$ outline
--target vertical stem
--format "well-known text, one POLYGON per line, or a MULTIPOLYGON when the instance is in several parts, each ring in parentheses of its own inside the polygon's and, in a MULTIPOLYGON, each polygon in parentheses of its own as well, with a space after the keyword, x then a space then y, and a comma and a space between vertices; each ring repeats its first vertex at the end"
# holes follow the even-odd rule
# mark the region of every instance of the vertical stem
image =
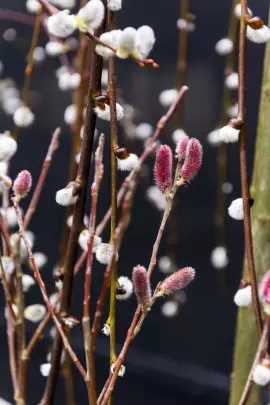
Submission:
MULTIPOLYGON (((217 230, 217 242, 219 246, 226 246, 226 241, 225 216, 226 196, 222 189, 222 184, 226 183, 227 173, 227 145, 223 143, 218 147, 217 156, 217 194, 216 209, 215 222, 217 230)), ((223 98, 220 117, 220 127, 224 126, 227 122, 228 116, 227 110, 231 102, 231 90, 224 85, 223 86, 223 98)), ((237 19, 234 13, 235 6, 238 0, 232 0, 229 25, 228 30, 227 37, 235 44, 237 29, 237 19)), ((236 51, 234 45, 234 50, 228 55, 226 57, 224 73, 224 78, 233 71, 236 51)))
MULTIPOLYGON (((75 125, 75 134, 72 134, 72 147, 70 157, 70 164, 68 181, 72 181, 76 174, 77 165, 75 159, 76 153, 79 153, 80 139, 80 133, 83 123, 83 113, 85 102, 85 98, 87 91, 87 80, 84 75, 87 54, 92 45, 91 43, 87 44, 84 34, 80 32, 80 45, 77 58, 78 66, 78 72, 81 78, 80 84, 75 94, 76 100, 76 109, 77 113, 75 125)), ((73 377, 72 362, 67 353, 66 354, 66 358, 64 370, 66 393, 67 400, 70 401, 67 405, 76 405, 75 386, 73 377)), ((60 266, 62 266, 65 258, 65 248, 68 242, 70 234, 70 230, 66 223, 68 217, 72 212, 72 207, 67 207, 65 215, 61 240, 60 247, 60 266)), ((87 1, 88 0, 80 0, 80 8, 84 7, 87 1)), ((89 65, 89 72, 91 68, 89 65)))
POLYGON ((53 154, 57 148, 58 146, 58 141, 60 133, 60 128, 57 128, 54 132, 50 143, 48 151, 44 160, 39 178, 32 198, 27 210, 27 211, 24 217, 24 228, 26 229, 28 226, 36 209, 37 204, 47 175, 48 170, 50 166, 53 154))
MULTIPOLYGON (((187 63, 186 62, 187 56, 188 34, 188 29, 179 29, 178 53, 177 63, 176 76, 176 90, 180 90, 184 83, 184 77, 187 63)), ((189 0, 181 0, 180 3, 180 18, 187 20, 189 9, 189 0)))
POLYGON ((97 204, 100 185, 103 175, 103 162, 102 164, 104 141, 104 135, 100 135, 99 144, 95 156, 95 172, 94 181, 91 187, 91 207, 90 211, 89 234, 90 235, 88 243, 87 262, 85 276, 84 291, 83 314, 83 326, 84 342, 87 371, 87 384, 89 400, 91 405, 96 405, 97 400, 96 385, 95 360, 93 350, 91 350, 91 342, 92 338, 91 333, 90 316, 91 281, 93 256, 93 247, 95 235, 96 218, 97 204))
POLYGON ((18 388, 18 395, 17 399, 18 403, 23 404, 25 403, 26 389, 26 371, 23 365, 22 357, 25 349, 25 334, 24 311, 24 298, 22 282, 22 278, 23 274, 22 270, 20 252, 20 246, 21 242, 18 234, 18 238, 16 241, 14 251, 14 261, 16 272, 16 300, 18 308, 18 314, 16 322, 17 338, 18 364, 18 379, 19 383, 18 388))
MULTIPOLYGON (((167 236, 168 255, 172 264, 172 271, 177 268, 177 257, 179 237, 179 227, 175 225, 179 220, 179 211, 180 207, 179 196, 177 195, 175 199, 171 214, 168 223, 168 238, 167 236)), ((179 29, 178 49, 178 53, 176 67, 176 89, 179 91, 182 87, 184 83, 185 78, 185 74, 187 66, 187 60, 188 38, 189 32, 187 28, 185 29, 179 29)), ((187 21, 189 12, 189 0, 180 0, 180 18, 187 21)), ((184 110, 182 109, 178 111, 174 118, 174 125, 175 129, 183 127, 184 123, 184 110)), ((174 161, 174 168, 176 167, 176 163, 174 161)))
MULTIPOLYGON (((80 134, 83 123, 83 112, 85 104, 85 99, 87 92, 89 74, 85 75, 86 65, 89 73, 91 70, 91 59, 89 56, 89 52, 91 55, 93 44, 91 41, 87 41, 84 35, 81 32, 80 39, 80 46, 78 54, 78 72, 81 77, 81 81, 75 95, 76 101, 76 109, 77 113, 75 125, 75 134, 72 134, 72 145, 70 157, 69 167, 68 182, 73 180, 76 175, 77 164, 75 160, 75 155, 79 152, 80 142, 80 134)), ((69 228, 66 223, 67 218, 72 214, 72 207, 67 207, 64 221, 61 240, 59 249, 60 253, 60 258, 59 263, 61 267, 64 261, 67 243, 69 238, 70 232, 69 228)), ((83 0, 81 6, 82 7, 87 1, 83 0)))
MULTIPOLYGON (((92 108, 93 100, 93 93, 100 91, 103 59, 95 53, 93 48, 92 52, 90 80, 89 81, 88 101, 84 125, 84 131, 81 149, 81 154, 76 181, 82 186, 80 197, 75 205, 73 213, 73 220, 65 259, 63 287, 63 294, 61 299, 60 310, 61 315, 68 315, 70 309, 73 280, 74 267, 76 262, 77 246, 77 242, 79 234, 82 228, 87 185, 91 159, 96 120, 96 116, 92 108)), ((53 403, 57 380, 60 364, 60 360, 62 348, 62 342, 59 333, 56 333, 52 353, 51 369, 47 380, 46 387, 42 402, 42 405, 49 405, 53 403)), ((105 27, 105 19, 102 25, 97 32, 97 36, 101 35, 105 27)))
MULTIPOLYGON (((66 398, 66 404, 69 405, 76 405, 76 397, 75 384, 73 372, 72 361, 67 351, 65 351, 65 360, 64 364, 62 368, 62 373, 64 377, 65 384, 66 398)), ((70 331, 67 331, 66 334, 68 339, 70 339, 70 331)))
POLYGON ((243 393, 240 400, 239 405, 245 405, 247 402, 252 388, 253 382, 253 378, 252 380, 254 370, 257 365, 263 358, 266 355, 268 346, 269 334, 269 317, 267 317, 261 336, 261 337, 255 357, 248 377, 243 393))
MULTIPOLYGON (((257 271, 258 279, 261 279, 270 262, 270 236, 269 225, 270 221, 269 208, 269 186, 266 180, 269 174, 270 168, 270 147, 269 143, 270 123, 270 98, 269 94, 270 82, 270 43, 268 42, 266 49, 259 115, 255 152, 254 167, 251 189, 255 202, 252 208, 252 222, 255 262, 257 271)), ((255 320, 252 309, 246 308, 239 308, 238 312, 234 353, 233 369, 230 399, 230 405, 238 405, 252 364, 252 360, 257 349, 258 341, 258 335, 255 320)), ((261 389, 258 385, 254 385, 248 401, 249 405, 256 405, 261 403, 261 389)), ((248 273, 247 260, 245 260, 243 271, 243 278, 248 278, 248 273)))
MULTIPOLYGON (((28 107, 30 90, 32 75, 34 64, 34 53, 36 46, 37 46, 41 28, 42 18, 43 7, 41 7, 37 14, 35 21, 34 30, 33 32, 31 44, 28 57, 28 63, 25 70, 25 79, 24 86, 22 94, 22 97, 23 105, 28 107)), ((15 127, 13 135, 15 139, 17 139, 19 135, 19 128, 15 127)))
POLYGON ((248 8, 247 4, 247 0, 241 0, 242 11, 240 27, 239 42, 239 80, 238 101, 239 105, 238 116, 239 120, 243 121, 243 127, 240 134, 240 164, 241 186, 244 210, 244 224, 245 244, 248 268, 252 291, 253 305, 257 327, 259 335, 262 333, 262 322, 259 302, 254 259, 253 245, 251 224, 250 211, 250 202, 251 200, 247 172, 247 155, 245 110, 246 68, 246 24, 244 18, 248 8))
POLYGON ((14 398, 16 395, 18 390, 17 369, 16 358, 15 347, 14 330, 13 319, 12 317, 10 308, 6 305, 7 323, 7 334, 9 353, 9 358, 11 377, 13 386, 14 398))
MULTIPOLYGON (((110 110, 111 115, 110 118, 111 150, 111 235, 110 237, 113 241, 117 220, 117 161, 114 153, 114 149, 117 144, 117 128, 116 105, 116 96, 115 73, 115 56, 111 56, 109 60, 108 70, 109 74, 109 88, 110 110)), ((109 324, 110 326, 110 366, 117 360, 116 349, 116 317, 115 313, 116 299, 115 297, 117 284, 117 266, 115 261, 112 268, 111 275, 110 300, 109 324)), ((115 12, 108 10, 108 30, 110 31, 116 29, 115 12)))
POLYGON ((5 311, 7 322, 7 333, 9 353, 9 357, 10 369, 12 381, 14 396, 16 396, 18 388, 17 379, 17 372, 16 355, 15 351, 14 330, 14 324, 16 321, 16 317, 13 310, 12 305, 12 301, 8 286, 8 284, 4 270, 0 251, 0 277, 2 281, 4 291, 5 301, 5 311))

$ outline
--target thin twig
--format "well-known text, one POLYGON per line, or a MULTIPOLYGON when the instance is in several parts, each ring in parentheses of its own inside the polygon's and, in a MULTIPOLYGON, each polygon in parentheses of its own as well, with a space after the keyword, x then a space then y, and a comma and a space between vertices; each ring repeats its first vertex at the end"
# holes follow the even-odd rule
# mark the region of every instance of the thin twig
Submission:
POLYGON ((20 236, 23 240, 29 257, 36 281, 40 289, 45 303, 52 319, 60 335, 63 342, 65 348, 68 352, 74 363, 78 369, 84 380, 86 380, 86 373, 84 369, 70 345, 63 330, 62 326, 56 315, 48 297, 47 290, 37 267, 36 262, 34 257, 30 246, 25 235, 25 233, 23 225, 23 221, 20 213, 18 204, 16 198, 12 198, 13 203, 19 227, 19 232, 20 236))
POLYGON ((35 24, 35 18, 24 13, 19 12, 11 10, 0 9, 0 20, 6 20, 10 21, 17 22, 27 25, 32 26, 35 24))
POLYGON ((18 390, 17 370, 16 357, 15 345, 14 332, 14 322, 12 313, 9 306, 6 306, 7 326, 7 337, 8 341, 9 357, 10 369, 13 387, 14 395, 15 396, 18 390))
MULTIPOLYGON (((36 46, 37 46, 41 28, 42 18, 43 7, 41 7, 36 16, 33 34, 32 37, 31 44, 28 56, 28 63, 25 70, 25 78, 23 90, 22 95, 22 101, 24 106, 28 106, 29 102, 30 91, 31 81, 34 64, 34 53, 36 46)), ((16 126, 13 135, 15 139, 17 139, 19 135, 19 127, 16 126)))
POLYGON ((26 376, 22 368, 22 356, 25 349, 26 340, 25 339, 25 328, 24 311, 25 307, 24 302, 24 297, 22 281, 22 277, 23 275, 21 261, 20 249, 21 241, 19 235, 16 238, 14 246, 14 262, 16 273, 16 302, 18 310, 18 313, 16 321, 17 340, 18 366, 18 389, 17 398, 18 404, 24 404, 26 395, 26 376))
POLYGON ((54 132, 44 161, 42 167, 38 181, 34 192, 28 208, 23 221, 24 228, 25 230, 28 226, 36 209, 37 204, 39 200, 40 195, 46 179, 47 173, 51 163, 54 152, 58 149, 58 142, 61 130, 58 127, 54 132))
POLYGON ((269 338, 269 317, 267 317, 261 336, 260 340, 254 360, 252 365, 251 370, 246 383, 243 393, 239 402, 239 405, 246 405, 252 388, 253 382, 253 373, 255 368, 259 362, 260 362, 267 351, 268 342, 269 338))
MULTIPOLYGON (((160 66, 152 59, 141 59, 133 55, 129 55, 129 58, 135 62, 139 67, 143 67, 148 66, 155 68, 157 68, 160 66)), ((115 55, 117 51, 117 49, 99 39, 98 37, 93 34, 89 32, 88 31, 85 35, 85 36, 96 44, 98 44, 104 46, 104 47, 110 49, 115 55)))
POLYGON ((95 156, 95 170, 94 181, 91 188, 91 205, 89 227, 89 235, 90 235, 88 243, 87 259, 87 263, 85 275, 84 293, 83 314, 83 321, 84 343, 86 360, 88 383, 88 394, 91 405, 95 405, 97 400, 96 387, 95 366, 93 353, 90 349, 91 334, 90 317, 90 305, 91 283, 93 252, 93 248, 95 233, 95 231, 97 204, 101 181, 103 177, 103 171, 104 171, 102 162, 104 142, 105 140, 104 135, 100 135, 99 144, 95 156))
MULTIPOLYGON (((176 100, 171 106, 168 111, 165 115, 161 117, 156 126, 155 132, 154 133, 147 144, 147 145, 139 160, 139 164, 138 166, 140 170, 144 162, 152 152, 155 144, 160 135, 162 131, 171 119, 176 111, 183 98, 189 89, 187 86, 183 86, 179 92, 176 100)), ((133 181, 136 176, 138 176, 138 167, 129 174, 122 184, 118 193, 118 207, 131 181, 133 181)), ((102 220, 96 229, 96 234, 100 235, 103 231, 110 218, 111 214, 111 209, 110 207, 102 220)))
MULTIPOLYGON (((101 403, 101 405, 106 405, 113 391, 115 384, 117 380, 120 369, 126 355, 128 349, 133 339, 140 329, 147 314, 146 310, 143 313, 140 305, 138 305, 129 329, 128 330, 125 342, 115 364, 113 374, 108 385, 108 387, 101 403), (139 326, 137 332, 136 330, 137 324, 139 326)), ((166 205, 159 229, 155 242, 153 246, 152 253, 150 261, 148 268, 148 277, 151 278, 154 269, 156 264, 157 255, 166 224, 167 222, 172 208, 173 200, 180 186, 184 185, 184 181, 180 179, 179 182, 179 164, 178 162, 175 172, 175 176, 173 185, 170 191, 166 197, 166 205)), ((155 299, 151 302, 154 303, 155 299)))
MULTIPOLYGON (((76 183, 81 186, 80 197, 74 207, 72 225, 69 238, 66 254, 64 266, 63 293, 60 306, 60 314, 67 316, 69 315, 73 282, 74 269, 76 262, 78 237, 83 225, 84 208, 86 196, 87 184, 91 160, 96 119, 96 116, 93 110, 93 93, 100 91, 103 62, 102 58, 92 50, 91 65, 91 70, 88 93, 88 101, 84 124, 84 130, 81 148, 81 155, 76 179, 76 183)), ((58 332, 56 333, 52 353, 51 369, 46 384, 45 392, 42 401, 42 405, 50 405, 53 401, 59 369, 60 363, 62 343, 58 332)), ((105 27, 105 20, 97 32, 97 35, 101 35, 104 31, 105 27)))
POLYGON ((10 292, 8 287, 8 283, 4 269, 1 255, 0 256, 0 278, 2 281, 3 286, 6 305, 8 307, 13 321, 16 322, 16 316, 12 307, 12 300, 10 292))
POLYGON ((10 239, 8 230, 6 226, 5 227, 4 217, 3 219, 1 212, 0 214, 0 232, 3 238, 3 240, 5 244, 6 255, 9 256, 10 256, 12 251, 12 247, 10 243, 10 239))
MULTIPOLYGON (((218 246, 226 246, 225 212, 226 196, 222 189, 222 185, 226 182, 227 174, 227 145, 223 143, 218 146, 217 155, 217 191, 216 208, 215 221, 217 229, 217 234, 218 246)), ((231 96, 232 90, 225 85, 225 79, 229 74, 233 72, 236 50, 234 45, 233 51, 226 56, 225 63, 224 74, 223 97, 220 115, 219 127, 223 127, 227 123, 228 117, 228 109, 231 103, 231 96)), ((232 2, 227 37, 235 44, 235 39, 237 31, 238 22, 235 16, 235 6, 238 0, 232 0, 232 2)))
MULTIPOLYGON (((111 220, 110 239, 113 240, 116 228, 117 220, 117 160, 114 151, 118 144, 117 133, 116 99, 116 89, 115 66, 115 57, 114 55, 109 58, 108 73, 109 78, 108 89, 110 104, 110 135, 111 143, 110 147, 111 165, 111 220)), ((110 366, 117 360, 116 349, 116 299, 117 277, 117 264, 115 259, 112 265, 110 280, 110 302, 109 315, 107 323, 110 327, 110 366)), ((108 9, 108 30, 111 31, 116 29, 116 13, 108 9)))
POLYGON ((247 151, 246 138, 245 105, 246 75, 246 26, 245 17, 249 15, 247 0, 241 0, 241 7, 242 13, 241 18, 239 40, 239 78, 238 101, 239 108, 238 111, 238 120, 243 122, 243 126, 240 133, 240 164, 241 184, 244 213, 244 223, 245 245, 249 275, 252 288, 252 299, 256 323, 259 335, 262 333, 262 321, 258 293, 253 248, 252 231, 251 226, 250 207, 251 197, 248 183, 247 168, 247 151))
POLYGON ((130 188, 125 197, 123 202, 122 209, 122 213, 119 222, 115 231, 114 240, 112 241, 113 247, 112 255, 109 263, 106 268, 104 275, 104 279, 103 284, 97 303, 93 323, 91 335, 91 343, 90 347, 93 352, 95 351, 97 335, 99 331, 100 327, 100 323, 104 305, 107 292, 110 284, 109 281, 110 275, 112 268, 113 263, 115 260, 121 242, 125 231, 129 223, 130 219, 130 210, 136 184, 132 181, 130 188))

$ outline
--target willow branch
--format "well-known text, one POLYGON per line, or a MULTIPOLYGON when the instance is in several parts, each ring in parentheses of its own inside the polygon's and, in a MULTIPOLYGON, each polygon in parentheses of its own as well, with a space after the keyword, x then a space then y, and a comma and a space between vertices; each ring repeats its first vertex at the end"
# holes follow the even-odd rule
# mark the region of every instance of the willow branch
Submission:
POLYGON ((95 364, 93 354, 90 349, 91 334, 90 317, 90 305, 91 283, 93 252, 93 248, 95 233, 96 216, 98 196, 99 194, 100 186, 103 176, 103 166, 102 162, 104 142, 104 135, 100 135, 99 144, 95 156, 95 172, 94 181, 91 188, 91 204, 89 228, 89 233, 90 237, 88 242, 87 261, 84 286, 83 323, 84 343, 87 369, 88 385, 88 390, 89 400, 92 405, 96 405, 96 387, 95 364))
MULTIPOLYGON (((115 61, 115 57, 114 55, 109 58, 108 72, 109 78, 109 88, 108 86, 110 109, 110 119, 111 159, 111 220, 110 239, 113 240, 114 238, 117 220, 117 160, 114 151, 118 144, 117 133, 116 99, 115 61)), ((107 321, 110 327, 110 366, 115 362, 117 357, 116 352, 116 299, 117 277, 117 265, 116 260, 113 261, 110 279, 110 302, 109 317, 107 321)), ((116 13, 108 9, 108 30, 111 31, 116 29, 116 13)))
MULTIPOLYGON (((25 78, 23 90, 22 95, 22 101, 24 106, 28 106, 29 102, 30 89, 31 83, 32 74, 34 65, 34 53, 36 46, 37 46, 41 28, 43 7, 41 7, 37 14, 35 21, 34 29, 32 37, 31 44, 28 56, 28 63, 25 70, 25 78)), ((15 127, 13 135, 15 139, 17 139, 19 135, 19 127, 15 127)))
MULTIPOLYGON (((158 68, 160 66, 152 59, 141 59, 132 55, 129 55, 129 59, 133 60, 139 67, 142 67, 149 66, 154 68, 158 68)), ((117 49, 99 39, 98 37, 93 34, 89 32, 88 31, 85 35, 85 36, 96 44, 98 44, 104 47, 110 49, 115 55, 117 51, 117 49)))
MULTIPOLYGON (((145 161, 152 152, 155 146, 155 144, 161 133, 173 116, 177 110, 186 93, 187 93, 189 89, 187 86, 183 86, 179 92, 176 100, 171 106, 166 114, 160 118, 158 122, 154 133, 147 144, 147 145, 139 160, 138 167, 131 172, 127 177, 122 184, 118 193, 118 205, 119 205, 131 181, 132 181, 137 177, 142 166, 145 161)), ((103 231, 110 218, 111 214, 111 209, 110 207, 103 219, 97 227, 96 230, 96 234, 100 235, 103 231)))
POLYGON ((113 264, 115 260, 118 251, 125 231, 130 221, 130 213, 131 205, 136 185, 134 181, 130 186, 129 190, 125 196, 122 206, 122 213, 119 222, 115 231, 113 242, 112 240, 113 248, 112 255, 104 273, 104 279, 102 288, 97 302, 96 309, 93 322, 90 347, 92 352, 95 351, 97 335, 100 328, 100 323, 106 296, 107 292, 109 288, 110 282, 109 282, 113 264))
MULTIPOLYGON (((110 379, 107 390, 101 403, 101 405, 106 405, 114 389, 118 376, 120 369, 125 357, 129 347, 133 339, 140 329, 147 314, 147 312, 142 310, 141 306, 138 305, 129 329, 128 330, 125 342, 115 364, 114 370, 110 379), (139 325, 137 331, 136 329, 137 325, 139 325)), ((148 274, 149 280, 151 277, 156 264, 157 255, 166 224, 168 220, 170 213, 172 209, 173 200, 180 186, 181 186, 185 183, 181 178, 179 182, 179 164, 178 164, 175 171, 175 176, 173 185, 170 191, 166 196, 166 204, 164 212, 158 232, 155 242, 153 246, 152 253, 150 261, 148 268, 148 274)), ((151 302, 154 303, 155 299, 151 302)))
MULTIPOLYGON (((92 153, 94 135, 96 120, 96 116, 93 110, 93 94, 100 91, 101 83, 101 77, 103 62, 102 58, 92 50, 91 65, 91 71, 89 83, 88 100, 85 117, 83 137, 81 147, 81 155, 76 179, 76 183, 81 186, 80 196, 74 207, 72 224, 67 249, 64 266, 63 293, 60 306, 60 314, 65 316, 69 314, 71 302, 71 298, 73 283, 74 268, 76 263, 77 247, 78 236, 83 226, 84 207, 85 203, 88 178, 92 153)), ((53 344, 51 367, 49 376, 47 380, 45 392, 43 397, 42 404, 50 405, 53 401, 59 369, 60 363, 62 344, 59 333, 57 333, 53 344)), ((105 20, 102 25, 97 31, 97 35, 101 35, 105 27, 105 20)))
POLYGON ((253 378, 252 380, 254 370, 258 363, 260 362, 267 352, 268 343, 269 337, 269 327, 270 325, 269 321, 269 317, 267 317, 261 336, 260 340, 254 360, 244 389, 243 393, 239 402, 239 405, 245 405, 247 402, 252 388, 253 382, 253 378))
POLYGON ((9 354, 9 360, 11 376, 14 394, 15 396, 18 390, 17 368, 16 359, 15 345, 14 332, 14 327, 13 316, 9 306, 6 306, 7 326, 7 335, 9 354))
POLYGON ((28 15, 27 14, 11 10, 0 9, 0 20, 6 20, 10 21, 17 22, 27 25, 32 26, 35 24, 35 18, 28 15))
POLYGON ((3 265, 1 255, 0 258, 0 276, 3 286, 4 293, 6 304, 7 308, 8 307, 13 321, 16 322, 16 316, 13 310, 12 305, 12 300, 8 285, 8 280, 7 282, 6 276, 3 265))
POLYGON ((12 247, 10 243, 10 239, 8 230, 5 223, 4 222, 1 212, 0 214, 0 232, 2 236, 3 240, 5 244, 6 255, 10 256, 12 252, 12 247))
POLYGON ((44 161, 42 167, 40 175, 34 192, 28 208, 23 221, 24 228, 25 230, 28 226, 36 209, 37 204, 39 200, 40 195, 45 182, 46 178, 52 159, 54 153, 57 149, 59 144, 60 128, 57 128, 54 132, 44 161))
POLYGON ((84 380, 86 380, 86 373, 73 350, 70 345, 63 330, 63 328, 58 318, 55 314, 54 310, 50 302, 45 285, 42 279, 30 246, 25 236, 25 232, 21 215, 19 211, 18 202, 17 204, 16 197, 12 199, 19 227, 19 232, 22 239, 25 245, 31 264, 35 279, 41 291, 45 304, 56 327, 60 335, 64 345, 65 349, 69 354, 72 360, 78 369, 84 380))
POLYGON ((238 115, 238 120, 243 122, 243 127, 240 133, 240 143, 239 147, 240 155, 240 163, 241 185, 244 213, 244 223, 245 245, 246 250, 249 275, 252 288, 252 299, 256 322, 259 335, 261 335, 262 329, 262 321, 258 293, 254 258, 250 210, 250 206, 251 200, 247 172, 247 150, 246 133, 245 110, 245 100, 246 78, 246 28, 245 17, 248 10, 247 0, 241 0, 242 11, 240 27, 239 42, 239 78, 238 101, 239 106, 238 115))
MULTIPOLYGON (((225 214, 226 196, 222 189, 222 184, 226 183, 227 173, 227 145, 223 143, 218 146, 217 157, 217 191, 216 210, 215 221, 217 229, 218 246, 226 246, 225 218, 225 214)), ((224 79, 223 91, 223 97, 221 109, 219 126, 222 127, 227 123, 228 115, 228 108, 230 107, 231 99, 231 90, 225 85, 225 81, 224 79)), ((238 26, 234 11, 237 0, 232 0, 232 2, 227 37, 235 44, 235 40, 238 26)), ((224 78, 233 71, 236 53, 235 46, 234 47, 233 51, 227 55, 226 54, 224 73, 224 78)))

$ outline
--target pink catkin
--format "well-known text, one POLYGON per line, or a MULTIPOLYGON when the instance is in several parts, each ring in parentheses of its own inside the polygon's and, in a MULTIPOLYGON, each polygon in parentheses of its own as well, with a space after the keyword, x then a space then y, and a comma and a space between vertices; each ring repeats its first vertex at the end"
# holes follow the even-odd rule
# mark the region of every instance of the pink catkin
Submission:
POLYGON ((185 159, 186 155, 187 147, 189 142, 189 138, 186 134, 179 142, 177 146, 178 158, 179 162, 181 162, 185 159))
POLYGON ((197 139, 193 138, 191 138, 187 146, 186 155, 186 157, 183 166, 181 170, 181 177, 186 181, 191 181, 197 174, 201 166, 202 162, 202 153, 203 155, 202 147, 200 143, 197 139))
POLYGON ((13 190, 15 194, 16 195, 20 197, 25 197, 28 193, 32 185, 32 177, 29 171, 25 170, 24 170, 20 172, 16 178, 13 185, 13 190))
POLYGON ((265 274, 259 286, 259 295, 260 299, 263 304, 270 304, 270 268, 265 274))
POLYGON ((184 288, 194 280, 195 276, 195 271, 192 267, 186 267, 176 272, 169 277, 167 278, 161 283, 160 290, 164 292, 164 294, 172 294, 177 291, 184 288))
POLYGON ((146 269, 142 266, 138 265, 138 266, 134 267, 132 277, 134 290, 139 304, 146 308, 150 307, 151 303, 151 291, 150 282, 147 273, 146 269))
POLYGON ((161 191, 164 192, 172 186, 172 152, 169 146, 166 145, 162 145, 158 150, 156 156, 156 160, 154 168, 154 176, 156 184, 161 191))

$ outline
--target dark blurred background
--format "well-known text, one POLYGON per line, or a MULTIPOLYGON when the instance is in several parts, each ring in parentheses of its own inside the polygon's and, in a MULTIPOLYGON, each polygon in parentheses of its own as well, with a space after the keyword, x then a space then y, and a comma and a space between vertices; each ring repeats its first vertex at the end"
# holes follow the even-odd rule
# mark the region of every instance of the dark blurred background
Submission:
MULTIPOLYGON (((218 124, 222 94, 224 59, 213 51, 215 43, 226 35, 231 1, 191 0, 190 11, 196 15, 196 29, 189 37, 186 83, 190 88, 184 106, 185 130, 191 136, 200 139, 204 147, 203 166, 199 175, 188 187, 181 190, 178 221, 175 225, 179 230, 178 267, 193 266, 197 272, 196 280, 187 290, 187 299, 175 317, 166 317, 160 312, 162 302, 155 305, 129 352, 125 362, 127 369, 125 377, 116 384, 115 405, 149 405, 228 404, 236 313, 233 297, 240 281, 243 255, 243 231, 241 222, 226 219, 230 263, 226 270, 227 289, 220 288, 220 274, 210 263, 211 250, 217 245, 214 223, 216 188, 216 149, 208 145, 205 137, 218 124)), ((41 271, 49 290, 53 292, 52 270, 58 259, 58 245, 64 218, 64 209, 55 203, 55 192, 66 184, 71 140, 71 134, 63 119, 64 110, 71 102, 71 95, 58 89, 55 70, 59 65, 59 61, 48 57, 44 63, 36 67, 33 74, 32 97, 36 120, 29 130, 22 130, 18 151, 12 163, 11 174, 13 178, 22 169, 29 169, 36 181, 53 130, 60 125, 62 129, 60 147, 54 157, 38 209, 29 228, 36 234, 35 251, 41 251, 48 255, 48 265, 41 271)), ((117 83, 126 102, 131 103, 138 111, 137 122, 149 122, 154 126, 165 110, 158 102, 160 92, 175 85, 175 74, 178 34, 176 23, 179 13, 179 1, 123 0, 123 9, 119 12, 117 20, 119 28, 148 24, 154 29, 157 39, 152 56, 160 65, 159 69, 140 69, 130 61, 117 61, 117 83)), ((119 274, 131 276, 133 266, 137 264, 147 265, 162 214, 145 199, 145 185, 143 180, 137 191, 133 212, 133 219, 120 250, 119 274)), ((11 77, 22 90, 27 53, 31 37, 31 27, 0 19, 1 35, 9 27, 15 28, 18 36, 12 43, 0 38, 0 59, 5 66, 1 78, 11 77)), ((248 43, 247 102, 249 168, 251 172, 257 118, 264 46, 248 43)), ((45 380, 39 372, 40 364, 46 362, 46 353, 52 341, 47 330, 44 340, 35 349, 29 371, 27 404, 36 405, 42 397, 45 380)), ((12 402, 12 390, 9 370, 4 311, 0 318, 1 347, 0 382, 0 396, 12 402)), ((137 302, 133 296, 129 301, 117 303, 117 341, 120 349, 137 302)), ((235 186, 226 203, 240 196, 238 144, 229 145, 228 181, 235 186)), ((108 338, 100 336, 97 351, 98 381, 100 388, 108 373, 108 338)), ((109 203, 109 164, 107 159, 105 166, 105 176, 102 187, 98 217, 100 220, 109 203)), ((73 315, 82 317, 83 273, 76 282, 73 298, 73 315)), ((249 5, 255 14, 267 19, 268 0, 251 0, 249 5)), ((83 359, 82 330, 78 326, 72 333, 73 345, 83 359)), ((16 0, 1 0, 1 8, 26 12, 23 2, 16 0)), ((83 383, 75 370, 78 404, 86 404, 86 391, 83 383)), ((95 262, 94 299, 101 284, 104 267, 95 262)), ((13 128, 13 120, 0 111, 0 132, 13 128)), ((35 286, 27 295, 27 304, 41 302, 41 294, 35 286)), ((63 392, 63 382, 60 378, 55 404, 66 404, 63 392)), ((161 142, 169 142, 173 128, 172 124, 162 133, 161 142)), ((165 254, 168 248, 165 236, 161 245, 160 256, 165 254)), ((153 285, 165 276, 156 270, 153 277, 153 285)), ((39 41, 42 46, 48 41, 44 33, 39 41)), ((153 162, 152 156, 148 161, 151 177, 153 162)), ((107 142, 110 128, 103 126, 107 142)), ((28 325, 29 337, 36 326, 28 325)), ((142 149, 138 142, 136 149, 138 154, 142 149)), ((105 242, 109 235, 107 229, 104 236, 105 242)), ((106 144, 106 158, 109 146, 109 140, 106 144)))

